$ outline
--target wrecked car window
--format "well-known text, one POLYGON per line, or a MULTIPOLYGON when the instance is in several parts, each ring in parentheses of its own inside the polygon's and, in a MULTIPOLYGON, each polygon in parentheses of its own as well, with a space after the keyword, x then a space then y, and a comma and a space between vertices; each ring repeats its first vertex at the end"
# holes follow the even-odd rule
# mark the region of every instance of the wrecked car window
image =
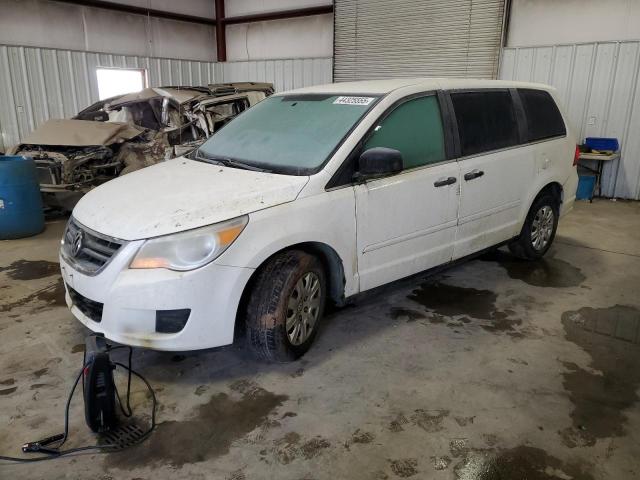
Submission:
POLYGON ((272 97, 261 102, 233 120, 201 146, 196 156, 203 158, 224 158, 231 159, 278 173, 303 175, 311 173, 321 166, 350 130, 375 103, 377 97, 322 95, 304 95, 272 97))

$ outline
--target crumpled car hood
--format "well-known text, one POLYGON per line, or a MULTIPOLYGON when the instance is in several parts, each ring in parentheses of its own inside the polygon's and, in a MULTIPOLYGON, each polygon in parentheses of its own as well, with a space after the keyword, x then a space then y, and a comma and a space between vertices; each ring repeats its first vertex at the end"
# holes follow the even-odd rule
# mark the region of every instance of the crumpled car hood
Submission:
POLYGON ((20 143, 25 145, 66 146, 83 147, 109 145, 132 139, 144 132, 143 128, 123 123, 111 122, 100 122, 84 120, 66 119, 54 119, 46 122, 30 134, 20 143))
POLYGON ((308 181, 309 177, 282 175, 231 168, 181 158, 177 158, 129 174, 110 181, 92 190, 82 198, 73 211, 74 218, 83 225, 95 231, 124 240, 136 240, 174 233, 212 224, 294 200, 308 181))
POLYGON ((185 89, 155 87, 143 89, 139 92, 136 92, 124 95, 108 102, 111 107, 115 107, 148 100, 152 98, 156 98, 161 97, 170 98, 180 104, 186 103, 196 98, 206 96, 202 91, 185 89))

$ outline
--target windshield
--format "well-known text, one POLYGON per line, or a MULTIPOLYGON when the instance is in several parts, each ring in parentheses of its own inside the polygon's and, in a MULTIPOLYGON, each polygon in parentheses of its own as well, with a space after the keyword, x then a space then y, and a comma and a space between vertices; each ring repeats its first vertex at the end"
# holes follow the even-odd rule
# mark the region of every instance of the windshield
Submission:
POLYGON ((319 169, 351 129, 375 103, 376 97, 320 95, 307 94, 273 97, 264 100, 240 115, 216 133, 199 148, 195 155, 195 159, 231 161, 239 162, 273 172, 300 175, 313 173, 319 169))

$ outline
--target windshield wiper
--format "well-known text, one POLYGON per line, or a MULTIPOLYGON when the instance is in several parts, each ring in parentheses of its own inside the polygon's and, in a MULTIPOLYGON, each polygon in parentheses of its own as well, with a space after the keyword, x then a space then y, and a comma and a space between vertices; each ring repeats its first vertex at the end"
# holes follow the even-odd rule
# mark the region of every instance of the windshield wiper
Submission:
POLYGON ((236 168, 243 169, 260 172, 271 172, 271 170, 242 162, 234 159, 227 158, 219 161, 225 166, 236 168))
POLYGON ((198 148, 193 156, 193 160, 201 161, 205 163, 216 164, 223 164, 221 163, 225 161, 230 159, 227 158, 201 154, 199 149, 198 148))
POLYGON ((198 150, 194 158, 195 160, 202 161, 206 163, 222 165, 228 167, 260 172, 271 172, 271 170, 253 165, 242 162, 228 157, 216 156, 203 156, 198 150))

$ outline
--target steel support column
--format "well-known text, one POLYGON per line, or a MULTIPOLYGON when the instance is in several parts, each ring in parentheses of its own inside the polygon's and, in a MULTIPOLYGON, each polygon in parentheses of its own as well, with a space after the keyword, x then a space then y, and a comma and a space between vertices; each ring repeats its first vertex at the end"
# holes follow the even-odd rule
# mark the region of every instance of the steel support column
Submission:
POLYGON ((217 58, 217 62, 224 62, 227 60, 226 37, 225 12, 225 0, 215 0, 215 14, 216 18, 215 22, 216 34, 217 58))

